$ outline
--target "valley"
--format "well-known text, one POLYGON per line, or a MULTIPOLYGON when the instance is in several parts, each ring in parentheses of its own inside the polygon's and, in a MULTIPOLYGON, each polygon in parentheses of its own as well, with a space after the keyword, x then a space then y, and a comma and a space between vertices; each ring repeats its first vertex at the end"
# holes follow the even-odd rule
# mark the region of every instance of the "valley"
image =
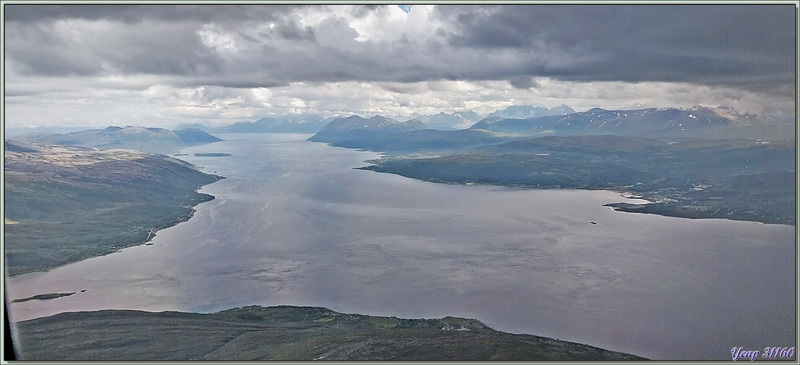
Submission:
POLYGON ((797 136, 797 4, 783 2, 687 4, 512 2, 390 4, 385 2, 95 4, 3 0, 3 62, 4 209, 3 236, 6 347, 2 361, 101 361, 602 361, 738 361, 762 351, 764 360, 797 361, 797 136))
MULTIPOLYGON (((489 185, 439 184, 361 169, 381 155, 305 141, 310 135, 272 134, 225 134, 221 142, 186 148, 183 158, 206 171, 216 171, 226 178, 202 187, 199 192, 216 198, 197 206, 190 220, 158 231, 146 245, 130 246, 115 253, 49 269, 7 277, 7 299, 24 301, 9 303, 9 313, 14 323, 66 312, 98 311, 113 308, 158 312, 214 313, 236 307, 286 305, 324 307, 338 312, 402 318, 473 318, 498 331, 544 336, 655 359, 676 358, 673 348, 685 348, 681 359, 723 359, 730 355, 731 341, 750 347, 771 343, 792 343, 791 324, 783 320, 794 313, 793 293, 783 290, 794 274, 794 226, 719 219, 687 219, 614 211, 607 204, 644 202, 608 190, 536 189, 489 185), (740 324, 729 321, 728 316, 751 314, 771 314, 743 330, 740 324), (748 297, 730 296, 744 280, 754 284, 748 297), (731 336, 718 336, 721 328, 731 336), (690 346, 702 338, 702 346, 690 346)), ((549 141, 556 146, 573 140, 549 141)), ((642 140, 646 148, 657 142, 642 140)))
MULTIPOLYGON (((586 312, 589 301, 604 309, 620 304, 601 292, 611 289, 633 292, 630 300, 642 300, 652 288, 709 302, 700 313, 720 305, 739 311, 727 301, 694 292, 686 283, 708 276, 694 267, 664 266, 652 257, 672 257, 686 247, 661 248, 662 253, 637 254, 644 239, 665 242, 683 234, 716 257, 719 242, 741 248, 770 235, 778 242, 768 250, 783 252, 784 227, 795 227, 794 140, 755 133, 747 123, 719 117, 715 123, 696 125, 692 139, 675 135, 675 121, 651 116, 624 120, 612 133, 596 134, 595 120, 573 125, 583 115, 615 117, 626 111, 558 114, 562 109, 510 108, 464 129, 432 129, 420 120, 399 121, 383 116, 334 118, 314 135, 264 133, 263 129, 217 137, 195 128, 180 133, 195 146, 176 150, 176 145, 159 145, 167 130, 127 127, 74 133, 72 143, 105 149, 6 140, 6 202, 7 271, 11 279, 12 314, 26 342, 20 355, 32 359, 143 359, 137 346, 147 345, 153 359, 343 359, 438 359, 438 354, 462 353, 441 359, 486 360, 559 360, 638 359, 631 355, 540 337, 497 332, 481 325, 452 338, 441 335, 449 320, 399 320, 396 315, 437 317, 468 313, 510 333, 542 333, 652 358, 665 358, 667 348, 640 344, 619 348, 650 325, 651 310, 628 313, 643 323, 614 331, 613 339, 584 332, 587 320, 607 329, 615 315, 586 312), (767 223, 764 227, 725 226, 738 237, 696 236, 694 225, 662 217, 695 218, 700 226, 717 227, 722 220, 767 223), (485 290, 500 298, 528 293, 521 302, 500 304, 501 312, 486 308, 485 290), (83 344, 111 324, 124 331, 96 344, 83 344), (597 254, 595 245, 607 246, 602 261, 580 254, 568 247, 583 247, 597 254), (646 272, 657 266, 679 287, 669 288, 646 272), (214 335, 201 337, 171 330, 185 325, 214 335), (464 278, 486 275, 503 283, 481 280, 465 287, 464 278), (538 319, 526 303, 554 317, 554 321, 538 319), (152 344, 179 340, 186 345, 177 350, 152 344), (629 222, 641 220, 649 233, 630 230, 629 222), (322 308, 391 316, 344 315, 322 308), (545 134, 530 126, 543 121, 553 123, 545 134), (86 349, 62 355, 50 351, 60 347, 86 349), (266 326, 259 319, 276 311, 282 313, 266 326), (526 273, 542 277, 545 283, 525 283, 526 273), (433 261, 423 258, 442 249, 449 253, 433 261), (422 276, 396 273, 400 270, 420 270, 422 276), (250 307, 295 304, 320 307, 250 307), (151 152, 166 151, 191 163, 151 152), (536 207, 562 206, 546 214, 536 207), (318 290, 322 277, 334 286, 318 290), (627 282, 636 277, 648 290, 627 282), (519 210, 520 217, 508 219, 509 210, 519 210), (422 280, 433 280, 430 286, 413 287, 422 280), (229 271, 226 262, 236 262, 240 269, 229 271), (108 311, 104 308, 128 308, 135 311, 108 311), (118 145, 142 150, 108 149, 118 145), (268 338, 272 346, 254 346, 268 338), (529 115, 525 120, 501 117, 529 115), (110 266, 122 272, 109 276, 110 266), (480 252, 489 262, 472 257, 480 252), (338 291, 354 297, 344 301, 338 291), (386 270, 400 276, 389 280, 386 270), (129 341, 144 335, 146 342, 129 341), (433 246, 419 250, 424 241, 433 246)), ((678 327, 656 331, 668 343, 682 343, 674 336, 689 324, 670 315, 678 327)), ((695 119, 698 110, 661 112, 673 118, 695 119)), ((718 358, 715 351, 686 353, 687 358, 718 358)), ((729 283, 716 280, 699 284, 706 292, 714 285, 730 289, 729 283)), ((660 313, 679 313, 685 305, 670 309, 650 303, 660 313)), ((441 114, 433 122, 468 114, 441 114)), ((777 276, 783 279, 789 267, 781 263, 777 276)), ((715 264, 714 275, 729 269, 715 264)), ((728 276, 759 275, 751 271, 728 276)))

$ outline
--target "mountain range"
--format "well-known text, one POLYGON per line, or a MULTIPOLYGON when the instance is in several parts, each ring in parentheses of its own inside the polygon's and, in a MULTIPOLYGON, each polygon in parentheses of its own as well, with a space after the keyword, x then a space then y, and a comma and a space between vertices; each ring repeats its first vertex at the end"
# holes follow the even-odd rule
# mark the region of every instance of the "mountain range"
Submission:
POLYGON ((426 181, 465 184, 491 184, 544 189, 548 188, 603 189, 635 194, 651 202, 640 206, 614 205, 617 210, 692 218, 722 218, 784 224, 795 224, 794 198, 795 154, 794 122, 739 113, 730 108, 711 108, 699 106, 688 109, 671 108, 628 110, 607 110, 598 108, 569 114, 533 117, 523 119, 487 117, 465 130, 434 130, 415 120, 404 122, 378 117, 367 120, 357 117, 335 119, 309 140, 341 147, 364 149, 384 153, 381 159, 363 169, 397 174, 426 181))
MULTIPOLYGON (((751 135, 767 138, 781 138, 788 132, 793 134, 794 117, 781 114, 756 115, 738 112, 732 108, 723 106, 714 108, 699 106, 687 109, 673 108, 653 108, 630 110, 609 110, 597 108, 577 113, 566 104, 550 108, 528 105, 514 105, 495 111, 484 117, 469 109, 450 113, 398 115, 374 115, 378 117, 398 121, 416 120, 425 124, 424 128, 448 131, 464 129, 480 129, 498 133, 531 135, 544 134, 608 134, 653 137, 655 133, 661 136, 681 137, 700 132, 705 133, 705 138, 747 137, 751 135)), ((87 130, 51 135, 25 133, 20 129, 13 129, 16 139, 66 145, 80 145, 101 148, 139 148, 157 152, 166 152, 198 143, 213 143, 213 136, 201 136, 198 131, 212 134, 219 133, 294 133, 315 134, 333 121, 351 116, 326 117, 307 113, 264 117, 254 121, 242 121, 222 126, 209 126, 201 123, 181 124, 172 132, 161 128, 121 127, 110 127, 103 130, 87 130), (191 130, 194 138, 179 135, 181 130, 191 130)))
POLYGON ((608 110, 596 108, 583 112, 577 112, 564 115, 545 116, 524 118, 501 118, 489 117, 473 125, 469 129, 481 129, 496 132, 526 134, 605 134, 635 136, 663 136, 678 137, 695 135, 707 132, 724 132, 724 128, 734 128, 751 127, 761 124, 762 126, 767 123, 750 114, 740 114, 729 108, 711 108, 698 106, 690 109, 664 108, 654 108, 634 110, 608 110))
POLYGON ((268 117, 262 118, 254 122, 238 122, 231 125, 214 129, 213 132, 224 133, 315 133, 328 123, 331 119, 326 119, 314 114, 291 114, 279 117, 268 117))
POLYGON ((442 112, 431 115, 426 115, 412 114, 412 119, 417 119, 425 123, 429 128, 442 130, 465 129, 481 119, 480 115, 479 115, 473 111, 460 111, 447 114, 449 113, 442 112))
POLYGON ((673 139, 698 138, 713 139, 740 138, 771 139, 794 135, 794 120, 787 116, 742 114, 730 107, 654 108, 631 110, 608 110, 599 108, 578 112, 565 105, 550 108, 515 105, 494 112, 482 119, 473 110, 427 115, 413 114, 414 118, 403 121, 378 115, 367 118, 355 115, 336 118, 326 118, 312 114, 296 114, 263 118, 253 122, 239 122, 224 126, 211 128, 200 124, 182 125, 183 129, 169 130, 161 128, 127 127, 112 127, 61 134, 41 135, 19 139, 28 141, 61 145, 78 145, 102 149, 125 148, 160 153, 171 153, 188 146, 215 142, 221 140, 209 133, 316 133, 309 141, 326 142, 337 146, 372 149, 384 151, 410 151, 416 149, 433 150, 443 148, 459 148, 484 145, 497 142, 498 138, 555 135, 609 135, 673 139))
MULTIPOLYGON (((758 135, 767 138, 779 138, 794 129, 794 118, 781 115, 770 115, 758 116, 746 113, 742 114, 730 107, 711 107, 697 106, 690 108, 653 108, 629 110, 609 110, 596 108, 578 113, 566 104, 550 108, 526 105, 513 105, 503 109, 494 111, 483 118, 472 110, 423 115, 419 113, 391 116, 379 115, 373 116, 398 122, 413 121, 422 122, 426 126, 413 129, 434 129, 446 131, 465 129, 480 129, 498 133, 531 135, 542 134, 582 135, 603 134, 654 137, 683 137, 699 133, 705 138, 726 138, 758 135)), ((264 118, 254 122, 239 122, 228 126, 204 129, 210 132, 229 133, 277 133, 281 132, 302 133, 317 133, 332 122, 353 116, 323 118, 312 114, 297 114, 264 118)))
MULTIPOLYGON (((329 122, 346 116, 329 117, 325 118, 315 114, 284 114, 286 115, 264 117, 254 121, 241 121, 229 125, 213 127, 198 123, 178 125, 178 128, 196 128, 211 133, 315 133, 319 131, 329 122)), ((428 128, 444 130, 466 129, 482 119, 481 115, 471 110, 462 110, 450 113, 442 112, 435 114, 429 114, 413 113, 409 115, 383 115, 383 117, 401 121, 416 119, 426 124, 428 128)), ((489 117, 505 118, 524 118, 554 115, 562 115, 574 112, 569 106, 563 105, 551 108, 537 107, 526 105, 513 105, 502 110, 498 110, 490 114, 489 117)))
MULTIPOLYGON (((467 147, 496 142, 498 138, 518 138, 529 136, 564 135, 608 135, 664 139, 712 139, 743 138, 754 139, 785 138, 793 133, 794 125, 782 120, 763 118, 750 114, 741 114, 731 108, 711 108, 699 106, 688 109, 668 108, 653 108, 634 110, 608 110, 597 108, 582 112, 544 116, 534 116, 523 119, 513 118, 503 118, 496 115, 535 115, 545 112, 568 113, 571 109, 566 106, 553 108, 511 107, 487 117, 465 129, 457 130, 434 130, 427 124, 415 119, 404 122, 378 116, 367 119, 357 116, 334 119, 308 140, 329 143, 338 146, 390 151, 437 148, 436 140, 441 148, 452 148, 456 144, 467 147), (468 131, 477 132, 481 131, 489 133, 468 133, 468 131)), ((450 118, 451 114, 440 113, 431 117, 450 118)))

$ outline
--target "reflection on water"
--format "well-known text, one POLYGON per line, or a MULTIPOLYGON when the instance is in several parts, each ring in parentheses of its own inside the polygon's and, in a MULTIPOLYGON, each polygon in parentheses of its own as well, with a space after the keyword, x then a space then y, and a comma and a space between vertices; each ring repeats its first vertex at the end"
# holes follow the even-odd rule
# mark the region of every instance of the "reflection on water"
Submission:
POLYGON ((731 348, 759 349, 769 346, 795 346, 794 227, 719 220, 694 220, 616 212, 602 205, 627 199, 608 191, 525 190, 480 186, 458 186, 428 183, 397 176, 353 169, 378 155, 303 141, 308 135, 224 135, 225 142, 189 148, 183 158, 227 178, 201 189, 217 198, 199 206, 192 220, 159 232, 150 246, 140 246, 41 273, 28 274, 6 279, 10 299, 52 292, 78 292, 65 298, 10 304, 11 318, 16 321, 67 311, 118 308, 151 310, 214 311, 244 305, 318 305, 345 312, 418 318, 452 315, 474 317, 499 330, 544 335, 659 359, 729 359, 731 348), (230 153, 227 157, 191 156, 201 152, 230 153))

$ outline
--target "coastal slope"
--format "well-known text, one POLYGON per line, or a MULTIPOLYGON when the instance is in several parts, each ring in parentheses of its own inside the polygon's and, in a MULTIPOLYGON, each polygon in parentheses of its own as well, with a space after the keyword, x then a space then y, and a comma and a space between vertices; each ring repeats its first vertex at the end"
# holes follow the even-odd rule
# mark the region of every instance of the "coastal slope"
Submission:
POLYGON ((609 190, 635 195, 650 202, 643 205, 615 204, 609 205, 621 211, 691 218, 715 218, 795 225, 794 139, 764 141, 739 139, 733 140, 693 140, 667 141, 638 137, 604 136, 552 136, 521 139, 455 154, 431 157, 385 157, 362 169, 396 174, 426 181, 456 184, 488 184, 540 189, 560 189, 609 190))
POLYGON ((196 191, 200 187, 218 180, 219 176, 205 174, 189 163, 167 156, 131 150, 113 150, 103 151, 86 147, 48 145, 5 140, 5 244, 6 274, 11 275, 46 269, 113 252, 127 246, 144 243, 154 235, 155 231, 188 219, 194 211, 192 207, 213 197, 196 191))

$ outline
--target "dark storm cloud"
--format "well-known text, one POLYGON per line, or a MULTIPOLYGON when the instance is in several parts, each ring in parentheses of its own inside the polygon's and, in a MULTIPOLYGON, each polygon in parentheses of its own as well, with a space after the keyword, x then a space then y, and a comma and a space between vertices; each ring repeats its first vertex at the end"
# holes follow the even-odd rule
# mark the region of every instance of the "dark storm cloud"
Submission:
POLYGON ((65 19, 110 20, 136 23, 145 20, 214 22, 225 22, 270 21, 303 6, 267 5, 159 5, 82 5, 78 4, 68 5, 9 5, 5 5, 5 22, 34 22, 65 19))
POLYGON ((311 26, 301 23, 298 13, 314 8, 324 14, 326 8, 270 5, 65 5, 6 5, 6 55, 18 72, 30 75, 66 75, 149 74, 182 76, 184 84, 214 81, 218 85, 281 85, 295 81, 325 82, 354 81, 416 82, 430 80, 507 80, 516 88, 536 87, 535 76, 570 81, 667 81, 729 86, 753 90, 794 83, 794 5, 546 5, 438 6, 434 14, 444 25, 426 36, 407 36, 400 31, 395 40, 358 41, 359 34, 350 24, 353 19, 381 21, 390 7, 363 6, 350 9, 348 20, 334 14, 311 26))
POLYGON ((293 23, 283 24, 279 26, 276 26, 278 34, 282 38, 286 40, 295 41, 307 40, 308 41, 314 41, 316 38, 314 31, 311 27, 301 27, 293 23))
POLYGON ((458 48, 482 49, 488 54, 503 49, 529 50, 533 53, 551 53, 546 62, 533 58, 523 62, 519 70, 524 74, 577 81, 672 81, 740 85, 762 78, 771 82, 794 82, 795 5, 601 5, 520 5, 516 6, 441 6, 436 9, 453 28, 448 28, 447 43, 458 48))
POLYGON ((194 26, 181 23, 149 23, 144 26, 109 27, 102 25, 81 30, 91 35, 69 33, 75 27, 68 23, 53 27, 40 26, 33 28, 23 28, 8 26, 6 32, 6 48, 8 57, 21 65, 21 72, 44 75, 89 75, 101 73, 184 75, 192 75, 219 71, 223 61, 211 50, 203 46, 199 36, 193 32, 194 26))
POLYGON ((509 83, 514 87, 519 89, 534 88, 540 87, 540 85, 532 78, 528 76, 516 76, 508 78, 509 83))
POLYGON ((199 33, 207 23, 233 29, 242 24, 274 23, 276 38, 293 41, 314 39, 313 30, 299 26, 291 18, 291 12, 303 7, 290 6, 190 5, 7 5, 5 9, 6 33, 6 53, 10 61, 19 66, 18 71, 24 74, 54 76, 64 75, 145 74, 197 76, 222 73, 224 61, 216 51, 204 44, 199 33))

